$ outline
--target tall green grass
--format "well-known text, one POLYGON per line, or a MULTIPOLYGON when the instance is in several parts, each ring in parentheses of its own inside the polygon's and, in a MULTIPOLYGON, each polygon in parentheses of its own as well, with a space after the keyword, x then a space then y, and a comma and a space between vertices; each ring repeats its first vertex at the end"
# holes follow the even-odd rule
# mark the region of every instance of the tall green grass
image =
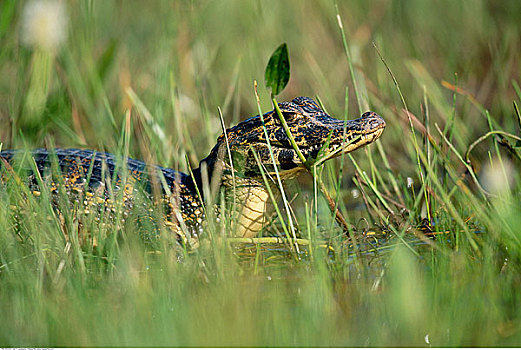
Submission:
MULTIPOLYGON (((521 342, 520 273, 521 254, 520 153, 519 23, 521 10, 517 1, 493 1, 338 2, 323 1, 303 2, 149 2, 125 4, 83 1, 67 1, 68 38, 55 52, 22 43, 25 2, 7 0, 0 3, 0 138, 3 148, 86 147, 134 157, 189 173, 209 151, 221 131, 218 105, 228 126, 258 113, 253 81, 262 79, 269 55, 281 41, 289 45, 292 69, 290 84, 277 100, 287 100, 299 95, 318 97, 330 114, 339 118, 352 118, 368 108, 377 112, 388 122, 382 138, 371 146, 318 168, 314 177, 306 175, 285 185, 298 235, 307 241, 297 251, 287 244, 235 243, 221 239, 230 229, 230 221, 210 222, 205 243, 191 253, 176 247, 167 229, 154 247, 143 243, 134 224, 119 225, 109 220, 100 224, 79 205, 70 207, 67 196, 60 197, 60 216, 42 196, 34 198, 25 186, 9 180, 0 190, 0 343, 5 346, 443 346, 519 346, 521 342), (321 179, 351 228, 348 235, 341 231, 316 185, 321 179), (359 244, 354 246, 348 236, 355 235, 359 244)), ((289 213, 282 212, 267 228, 267 235, 281 235, 289 213)), ((259 88, 260 110, 272 110, 268 92, 259 88)))

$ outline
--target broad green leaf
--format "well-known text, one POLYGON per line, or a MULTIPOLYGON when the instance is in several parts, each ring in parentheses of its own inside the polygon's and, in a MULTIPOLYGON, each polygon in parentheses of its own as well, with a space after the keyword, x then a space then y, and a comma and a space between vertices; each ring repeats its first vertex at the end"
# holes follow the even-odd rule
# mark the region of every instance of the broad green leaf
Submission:
POLYGON ((289 56, 287 46, 284 42, 276 49, 270 58, 266 68, 265 75, 265 80, 266 88, 271 88, 272 96, 276 96, 284 89, 288 82, 290 77, 290 71, 289 56))

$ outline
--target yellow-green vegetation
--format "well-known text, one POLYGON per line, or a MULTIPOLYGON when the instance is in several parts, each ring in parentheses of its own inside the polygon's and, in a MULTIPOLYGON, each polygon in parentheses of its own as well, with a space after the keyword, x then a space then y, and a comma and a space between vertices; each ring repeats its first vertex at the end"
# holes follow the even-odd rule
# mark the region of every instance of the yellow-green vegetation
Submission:
POLYGON ((50 205, 46 188, 34 195, 21 183, 12 180, 0 186, 0 346, 521 346, 521 118, 518 107, 521 103, 521 2, 516 0, 366 1, 167 1, 118 2, 77 0, 49 2, 4 0, 0 2, 0 140, 2 148, 65 147, 90 148, 141 159, 188 173, 210 150, 221 130, 218 106, 227 127, 259 112, 253 82, 257 79, 261 112, 272 110, 270 91, 263 88, 264 70, 272 51, 284 41, 290 52, 292 79, 276 100, 283 101, 302 95, 318 98, 329 113, 339 119, 358 117, 367 110, 377 111, 387 122, 386 130, 376 144, 310 169, 314 173, 286 183, 285 203, 263 233, 269 237, 256 241, 227 240, 230 220, 210 221, 199 248, 189 252, 177 247, 159 222, 163 235, 154 245, 144 243, 135 225, 96 218, 61 194, 56 209, 50 205), (332 200, 348 225, 345 233, 328 206, 332 200), (285 231, 289 227, 300 240, 288 243, 285 231), (329 202, 321 193, 324 188, 330 194, 329 202))

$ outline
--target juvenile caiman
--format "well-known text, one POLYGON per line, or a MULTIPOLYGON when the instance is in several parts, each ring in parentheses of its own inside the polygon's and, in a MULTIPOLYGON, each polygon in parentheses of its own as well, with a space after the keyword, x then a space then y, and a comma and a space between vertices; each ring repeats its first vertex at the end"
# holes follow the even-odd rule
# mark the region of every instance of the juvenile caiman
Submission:
MULTIPOLYGON (((61 185, 69 195, 81 196, 81 201, 87 206, 112 203, 115 197, 113 189, 123 189, 123 198, 126 208, 132 208, 132 197, 136 192, 138 182, 155 199, 159 198, 165 205, 165 224, 186 241, 191 241, 203 232, 205 218, 204 197, 208 184, 217 183, 224 192, 226 198, 235 200, 238 215, 236 235, 244 237, 256 236, 262 228, 265 219, 269 196, 260 168, 267 174, 269 179, 275 179, 274 162, 282 181, 294 177, 306 167, 294 149, 275 111, 250 118, 229 129, 219 137, 209 155, 200 162, 200 166, 189 175, 166 168, 148 165, 144 162, 128 158, 125 162, 113 155, 96 151, 75 149, 35 150, 28 153, 18 150, 8 150, 0 152, 0 164, 4 178, 14 171, 18 175, 23 167, 29 172, 24 175, 29 187, 35 195, 40 195, 37 179, 40 177, 49 184, 52 191, 57 192, 61 185), (60 164, 62 179, 58 181, 51 175, 52 164, 60 164), (126 165, 127 172, 119 170, 122 164, 126 165), (35 174, 32 170, 35 164, 39 171, 35 174), (35 163, 26 161, 32 157, 35 163)), ((289 102, 279 103, 280 109, 298 147, 309 164, 318 158, 329 159, 350 152, 374 141, 381 135, 386 125, 382 117, 373 112, 366 112, 359 119, 347 121, 337 120, 325 113, 311 98, 298 97, 289 102)))

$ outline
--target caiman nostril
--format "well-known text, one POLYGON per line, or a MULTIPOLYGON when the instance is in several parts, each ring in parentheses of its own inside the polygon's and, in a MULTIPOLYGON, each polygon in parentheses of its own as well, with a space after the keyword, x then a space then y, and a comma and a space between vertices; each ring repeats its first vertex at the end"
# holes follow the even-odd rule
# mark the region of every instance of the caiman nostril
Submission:
POLYGON ((371 122, 370 125, 371 128, 373 129, 382 128, 386 126, 386 125, 385 121, 381 118, 380 118, 376 120, 371 122))

